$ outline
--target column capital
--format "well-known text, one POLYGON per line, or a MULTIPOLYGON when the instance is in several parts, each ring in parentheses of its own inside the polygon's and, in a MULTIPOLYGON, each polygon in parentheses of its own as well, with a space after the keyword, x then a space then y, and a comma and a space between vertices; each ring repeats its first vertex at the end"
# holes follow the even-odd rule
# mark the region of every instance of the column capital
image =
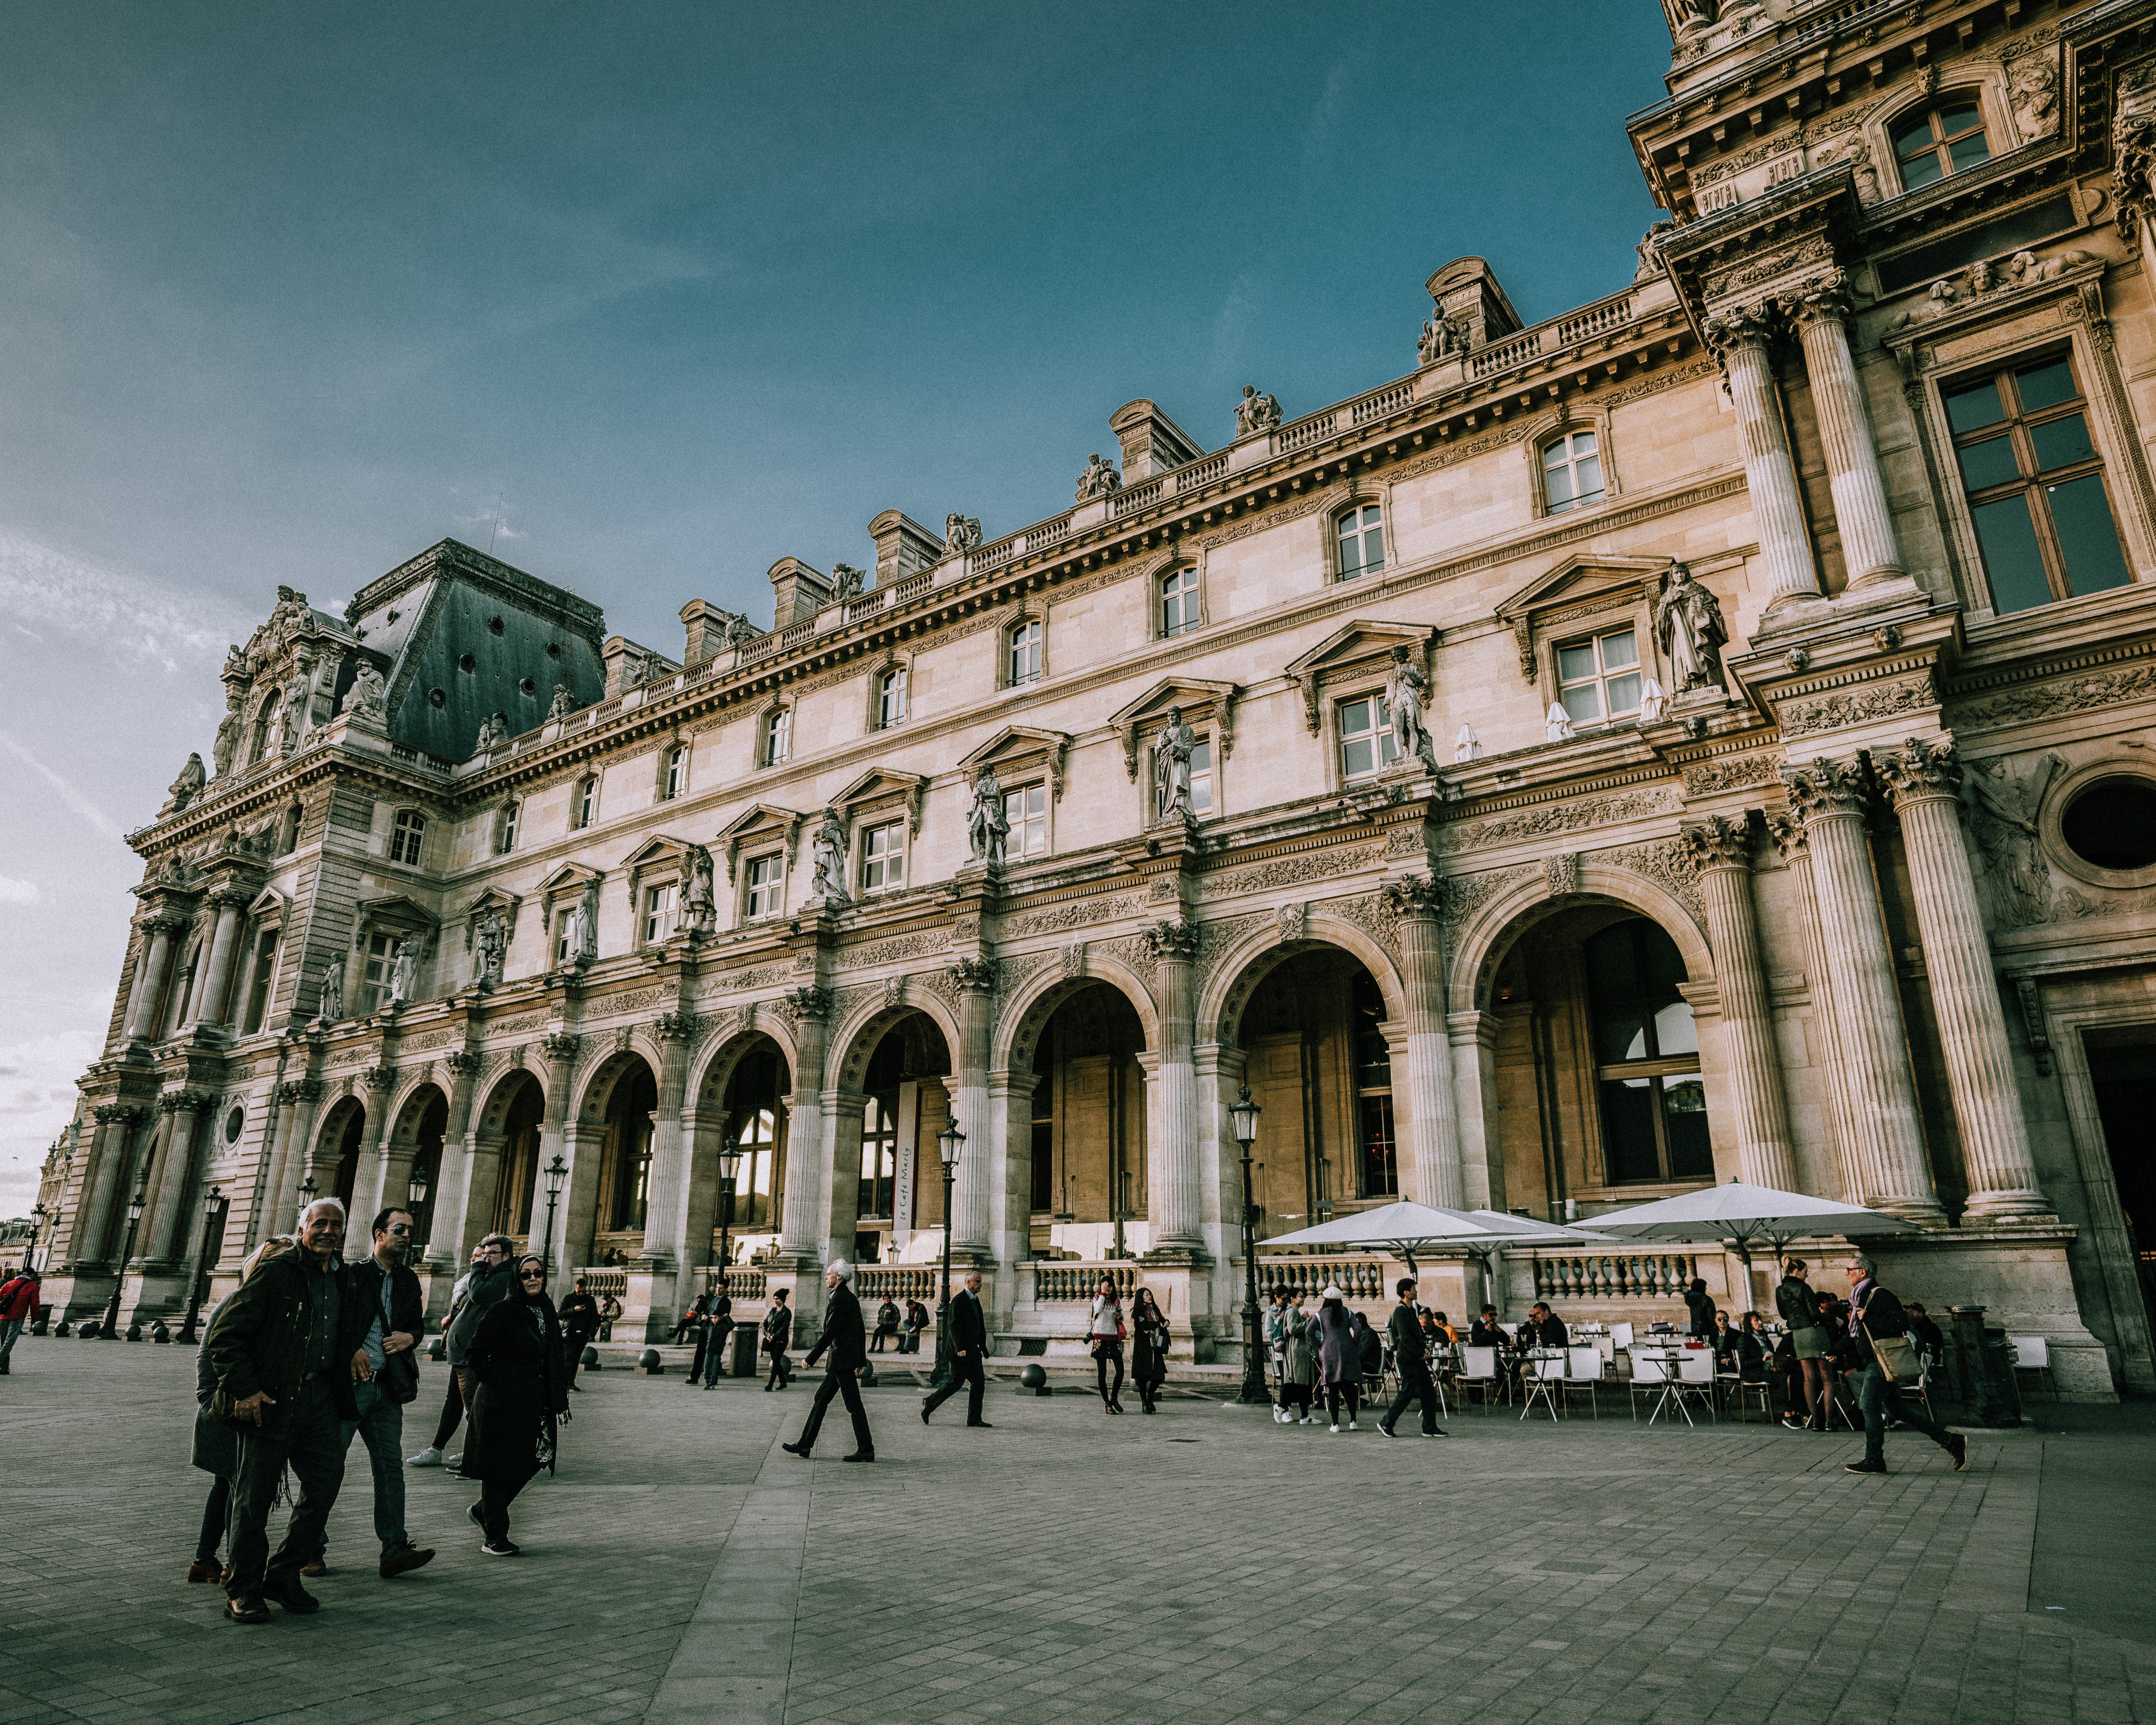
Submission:
POLYGON ((542 1039, 539 1045, 544 1058, 552 1063, 566 1064, 574 1059, 581 1045, 582 1038, 571 1033, 553 1033, 542 1039))
POLYGON ((1958 802, 1962 772, 1952 739, 1933 741, 1912 737, 1901 750, 1873 753, 1874 768, 1887 785, 1895 809, 1928 798, 1958 802))
POLYGON ((1841 762, 1822 757, 1809 766, 1783 768, 1781 775, 1788 788, 1792 810, 1807 827, 1830 817, 1852 814, 1861 817, 1867 812, 1871 794, 1858 760, 1853 757, 1841 762))
POLYGON ((157 1099, 157 1106, 161 1111, 167 1113, 198 1113, 208 1106, 213 1099, 206 1093, 183 1088, 162 1092, 157 1099))
POLYGON ((1402 917, 1439 918, 1444 914, 1446 906, 1445 881, 1434 875, 1420 875, 1412 874, 1384 883, 1379 891, 1388 907, 1402 917))
POLYGON ((134 1125, 145 1117, 146 1111, 136 1105, 121 1102, 98 1105, 93 1111, 95 1120, 101 1125, 134 1125))
POLYGON ((459 1050, 444 1056, 444 1062, 448 1070, 458 1078, 470 1078, 477 1074, 482 1064, 482 1058, 478 1053, 468 1050, 459 1050))
POLYGON ((692 1037, 698 1020, 694 1014, 670 1012, 660 1015, 653 1024, 654 1036, 661 1042, 685 1043, 692 1037))
POLYGON ((1725 366, 1731 353, 1747 348, 1765 349, 1779 332, 1780 322, 1775 301, 1770 298, 1753 304, 1732 303, 1717 308, 1710 313, 1701 327, 1703 339, 1718 362, 1725 366))
POLYGON ((398 1075, 395 1068, 388 1066, 376 1066, 365 1069, 355 1076, 357 1081, 371 1091, 385 1091, 392 1087, 396 1081, 398 1075))
POLYGON ((296 1081, 299 1100, 304 1102, 312 1103, 320 1101, 326 1093, 326 1086, 321 1079, 311 1077, 296 1081))
POLYGON ((808 986, 789 989, 780 998, 784 1007, 796 1019, 821 1021, 826 1019, 833 1009, 834 997, 832 990, 824 987, 808 986))
POLYGON ((1681 834, 1695 867, 1703 874, 1717 869, 1732 869, 1748 872, 1751 846, 1750 828, 1746 819, 1733 820, 1717 814, 1700 823, 1686 824, 1681 834))
POLYGON ((1846 273, 1837 267, 1797 285, 1779 295, 1779 309, 1800 331, 1809 326, 1829 322, 1845 327, 1853 313, 1846 273))
POLYGON ((1780 810, 1769 813, 1765 818, 1768 836, 1776 845, 1784 865, 1794 863, 1799 856, 1809 857, 1808 845, 1802 822, 1792 811, 1780 810))
POLYGON ((286 1107, 295 1107, 301 1100, 301 1084, 295 1081, 288 1081, 277 1085, 273 1092, 273 1100, 277 1105, 286 1107))
POLYGON ((1183 919, 1157 923, 1143 935, 1149 951, 1157 960, 1188 963, 1196 958, 1200 940, 1200 927, 1196 922, 1183 919))
POLYGON ((951 974, 961 990, 970 993, 993 993, 998 980, 996 962, 983 956, 958 958, 950 968, 951 974))

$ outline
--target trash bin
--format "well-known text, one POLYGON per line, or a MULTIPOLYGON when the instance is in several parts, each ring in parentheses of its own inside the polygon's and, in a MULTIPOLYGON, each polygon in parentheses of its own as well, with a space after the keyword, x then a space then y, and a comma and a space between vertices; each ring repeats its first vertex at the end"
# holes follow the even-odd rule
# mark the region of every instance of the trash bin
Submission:
POLYGON ((732 1376, 741 1378, 753 1378, 757 1373, 757 1345, 760 1339, 760 1330, 756 1325, 737 1325, 732 1337, 732 1354, 730 1368, 732 1376))

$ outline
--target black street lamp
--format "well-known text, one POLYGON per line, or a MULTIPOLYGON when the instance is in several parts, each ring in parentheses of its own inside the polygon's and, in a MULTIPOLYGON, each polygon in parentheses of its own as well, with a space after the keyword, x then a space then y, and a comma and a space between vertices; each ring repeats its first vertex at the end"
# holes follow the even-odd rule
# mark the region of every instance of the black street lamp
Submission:
POLYGON ((33 1226, 21 1270, 26 1274, 33 1268, 36 1248, 42 1233, 44 1224, 49 1214, 44 1206, 40 1203, 33 1205, 33 1226))
POLYGON ((721 1171, 720 1206, 721 1232, 719 1255, 718 1292, 727 1293, 726 1279, 730 1264, 730 1228, 734 1209, 737 1178, 743 1152, 738 1142, 721 1147, 719 1158, 721 1171))
POLYGON ((127 1264, 132 1260, 138 1224, 145 1207, 145 1192, 139 1188, 128 1202, 128 1230, 123 1250, 115 1271, 115 1285, 100 1332, 101 1339, 117 1339, 117 1326, 122 1284, 127 1264))
POLYGON ((304 1174, 297 1193, 298 1208, 295 1214, 295 1234, 298 1232, 300 1221, 304 1218, 307 1209, 319 1195, 319 1189, 316 1184, 310 1172, 304 1174))
POLYGON ((953 1373, 952 1347, 950 1334, 951 1266, 952 1230, 952 1193, 955 1173, 966 1136, 953 1118, 937 1137, 943 1176, 943 1243, 941 1299, 938 1310, 937 1358, 931 1380, 932 1387, 942 1387, 950 1382, 953 1373))
POLYGON ((191 1279, 189 1300, 182 1329, 175 1340, 182 1345, 194 1345, 198 1341, 196 1329, 201 1306, 209 1276, 217 1261, 209 1257, 212 1248, 212 1231, 225 1202, 219 1188, 213 1184, 203 1195, 204 1222, 201 1246, 197 1256, 195 1274, 191 1279))
POLYGON ((1256 1136, 1260 1106, 1251 1100, 1247 1084, 1239 1086, 1239 1099, 1229 1109, 1233 1132, 1240 1147, 1244 1195, 1243 1238, 1246 1286, 1243 1312, 1246 1368, 1239 1400, 1245 1404, 1270 1403, 1270 1398, 1266 1389, 1259 1337, 1259 1312, 1255 1257, 1256 1211, 1253 1195, 1252 1147, 1256 1136))
POLYGON ((542 1245, 542 1271, 544 1281, 551 1281, 551 1247, 557 1200, 566 1180, 567 1168, 558 1152, 544 1170, 547 1194, 548 1205, 545 1238, 542 1245))
POLYGON ((429 1189, 429 1181, 424 1170, 415 1168, 410 1178, 408 1187, 408 1199, 413 1220, 413 1236, 408 1252, 408 1257, 424 1257, 425 1240, 421 1233, 420 1219, 429 1189))

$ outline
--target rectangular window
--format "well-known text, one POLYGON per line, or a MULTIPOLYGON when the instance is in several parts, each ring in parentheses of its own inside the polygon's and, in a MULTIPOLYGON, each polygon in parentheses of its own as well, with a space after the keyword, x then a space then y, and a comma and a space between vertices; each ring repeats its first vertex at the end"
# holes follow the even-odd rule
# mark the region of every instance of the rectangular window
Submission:
POLYGON ((1387 1093, 1363 1095, 1358 1099, 1360 1142, 1359 1195, 1365 1198, 1396 1197, 1399 1193, 1399 1172, 1392 1096, 1387 1093))
POLYGON ((1384 562, 1382 509, 1373 503, 1351 509, 1338 518, 1336 531, 1338 555, 1338 578, 1344 581, 1382 570, 1384 562))
POLYGON ((1009 681, 1014 686, 1040 680, 1044 673, 1045 630, 1039 620, 1029 620, 1019 624, 1009 632, 1009 681))
POLYGON ((1198 574, 1194 567, 1173 571, 1162 578, 1162 633, 1164 637, 1173 637, 1199 625, 1198 574))
POLYGON ((515 849, 521 809, 520 803, 511 802, 503 809, 497 836, 496 850, 498 854, 506 854, 515 849))
POLYGON ((647 946, 660 943, 671 937, 675 929, 677 884, 670 883, 647 888, 645 891, 643 941, 647 946))
POLYGON ((1642 683, 1635 633, 1630 628, 1561 646, 1557 650, 1560 701, 1574 724, 1596 723, 1636 715, 1640 706, 1642 683))
POLYGON ((1014 858, 1043 855, 1047 848, 1046 788, 1041 783, 1009 790, 1004 796, 1004 809, 1007 824, 1006 855, 1014 858))
POLYGON ((372 1013, 388 997, 398 940, 394 935, 377 932, 368 937, 363 965, 359 1011, 362 1015, 372 1013))
POLYGON ((765 726, 764 761, 767 765, 782 764, 790 757, 792 716, 790 709, 782 708, 769 716, 765 726))
POLYGON ((1214 808, 1213 761, 1209 734, 1199 742, 1193 750, 1190 758, 1191 806, 1194 815, 1202 816, 1211 814, 1214 808))
POLYGON ((752 921, 777 914, 780 908, 781 870, 782 857, 776 853, 751 860, 747 864, 745 881, 744 919, 752 921))
POLYGON ((244 1034, 252 1034, 260 1031, 269 1007, 274 974, 278 933, 275 929, 263 932, 259 938, 244 1019, 244 1034))
POLYGON ((393 862, 416 866, 419 864, 426 824, 424 816, 414 811, 404 810, 396 814, 390 848, 390 859, 393 862))
POLYGON ((595 823, 599 794, 599 779, 594 776, 583 781, 578 787, 575 806, 575 825, 579 829, 588 828, 595 823))
POLYGON ((867 892, 903 885, 905 824, 901 820, 869 829, 864 835, 861 868, 861 888, 867 892))
POLYGON ((567 968, 570 961, 568 944, 569 911, 564 910, 557 915, 554 943, 554 962, 557 967, 567 968))
POLYGON ((1392 730, 1388 703, 1383 696, 1370 696, 1342 704, 1339 710, 1340 751, 1343 778, 1353 778, 1370 774, 1397 761, 1397 746, 1392 730))
POLYGON ((685 792, 690 751, 685 744, 670 750, 667 756, 662 796, 667 799, 675 798, 685 792))
POLYGON ((1957 465, 1978 536, 1994 611, 2002 614, 2128 584, 2131 578, 2104 485, 2102 459, 2090 434, 2087 405, 2067 356, 2032 361, 1945 390, 1942 398, 1954 437, 1957 465))
POLYGON ((892 1217, 897 1140, 898 1097, 896 1093, 870 1096, 865 1105, 856 1217, 861 1219, 884 1219, 892 1217))
POLYGON ((904 721, 907 716, 907 691, 908 672, 901 666, 887 672, 880 682, 878 696, 878 728, 889 728, 904 721))
POLYGON ((1558 438, 1544 449, 1546 511, 1552 515, 1570 511, 1587 503, 1600 501, 1604 493, 1596 433, 1584 430, 1558 438))

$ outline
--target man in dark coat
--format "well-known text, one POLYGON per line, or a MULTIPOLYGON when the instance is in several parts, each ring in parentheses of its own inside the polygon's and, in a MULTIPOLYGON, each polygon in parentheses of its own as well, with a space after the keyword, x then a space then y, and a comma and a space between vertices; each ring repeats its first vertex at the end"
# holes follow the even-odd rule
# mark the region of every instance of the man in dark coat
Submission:
POLYGON ((849 1286, 852 1267, 843 1260, 832 1264, 824 1273, 828 1294, 822 1336, 806 1357, 810 1367, 828 1353, 827 1370, 798 1440, 781 1446, 788 1451, 808 1460, 831 1400, 843 1395, 855 1435, 856 1450, 841 1459, 849 1462, 874 1462, 874 1444, 856 1378, 867 1363, 865 1325, 859 1302, 849 1286))
POLYGON ((1422 1435, 1431 1438, 1446 1435, 1436 1423, 1437 1395, 1428 1368, 1427 1343, 1415 1303, 1418 1284, 1414 1277, 1401 1277, 1395 1286, 1399 1300, 1389 1320, 1386 1332, 1393 1344, 1400 1388, 1385 1415, 1378 1421, 1378 1430, 1388 1438, 1396 1436, 1395 1424, 1411 1402, 1419 1401, 1422 1435))
POLYGON ((901 1319, 901 1309, 894 1300, 886 1296, 879 1307, 871 1347, 872 1352, 885 1352, 889 1339, 898 1333, 901 1319))
POLYGON ((403 1406, 417 1398, 418 1383, 416 1344, 424 1328, 424 1301, 416 1276, 405 1262, 414 1219, 404 1208, 383 1209, 373 1220, 373 1253, 350 1270, 355 1308, 367 1325, 362 1343, 372 1374, 352 1389, 358 1417, 344 1426, 346 1449, 355 1432, 362 1438, 369 1457, 374 1491, 374 1525, 382 1551, 378 1572, 385 1580, 425 1564, 434 1553, 415 1547, 407 1533, 402 1434, 403 1406))
POLYGON ((1856 1359, 1861 1363, 1855 1386, 1866 1429, 1866 1452, 1863 1461, 1846 1465, 1845 1471, 1854 1473, 1886 1473, 1884 1440, 1889 1418, 1927 1435, 1947 1451, 1957 1472, 1966 1467, 1968 1440, 1938 1425, 1925 1415, 1921 1407, 1903 1399, 1897 1379, 1881 1363, 1874 1343, 1907 1337, 1908 1317, 1898 1297, 1878 1283, 1874 1260, 1859 1254, 1845 1266, 1851 1289, 1848 1333, 1856 1359))
POLYGON ((1510 1338, 1499 1321, 1496 1307, 1486 1303, 1472 1322, 1467 1345, 1480 1348, 1487 1347, 1503 1350, 1510 1345, 1510 1338))
POLYGON ((978 1295, 983 1278, 978 1271, 966 1275, 963 1288, 950 1301, 952 1352, 951 1375, 943 1386, 922 1400, 921 1414, 926 1425, 935 1410, 963 1384, 969 1389, 968 1426, 986 1428, 990 1425, 982 1416, 985 1385, 984 1359, 987 1340, 985 1316, 978 1295))
POLYGON ((567 1389, 575 1392, 582 1388, 576 1381, 583 1351, 598 1332, 603 1320, 599 1303, 588 1291, 584 1277, 575 1278, 573 1292, 563 1298, 558 1308, 558 1319, 563 1332, 565 1378, 567 1389))
POLYGON ((300 1615, 320 1608, 300 1582, 300 1567, 324 1547, 324 1527, 341 1483, 346 1434, 342 1422, 359 1418, 352 1384, 372 1375, 362 1344, 369 1321, 341 1258, 345 1228, 344 1207, 332 1198, 310 1204, 300 1219, 298 1245, 265 1265, 220 1306, 203 1343, 218 1379, 213 1413, 239 1432, 239 1457, 234 1483, 227 1616, 237 1623, 266 1622, 265 1598, 300 1615), (285 1534, 273 1557, 268 1551, 266 1522, 281 1475, 288 1464, 300 1486, 285 1534))

